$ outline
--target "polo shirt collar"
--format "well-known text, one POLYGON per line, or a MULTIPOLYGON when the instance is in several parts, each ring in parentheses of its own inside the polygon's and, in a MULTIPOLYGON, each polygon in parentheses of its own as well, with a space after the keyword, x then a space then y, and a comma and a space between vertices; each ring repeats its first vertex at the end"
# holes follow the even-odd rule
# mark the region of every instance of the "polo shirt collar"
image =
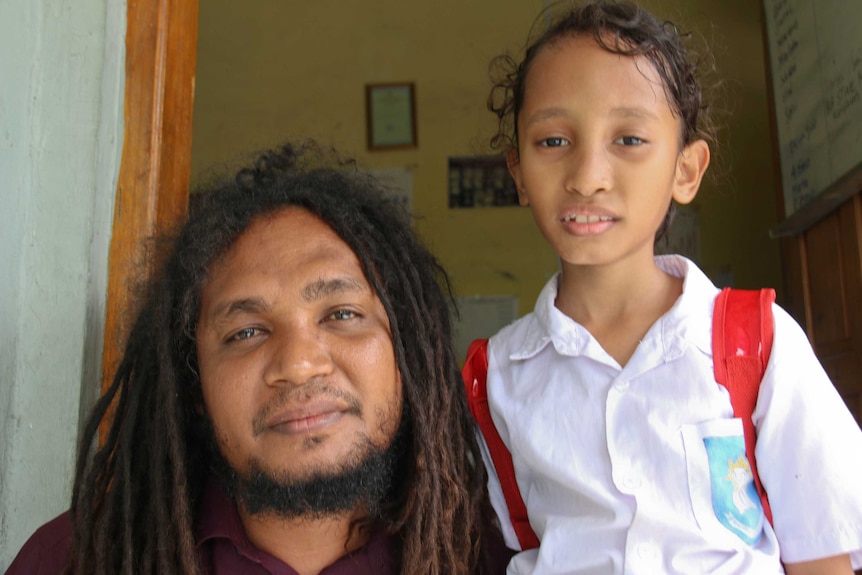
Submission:
POLYGON ((200 549, 207 541, 214 539, 228 539, 242 555, 254 561, 259 563, 258 551, 247 538, 236 506, 215 478, 210 477, 207 482, 196 519, 196 531, 197 537, 196 548, 200 549))
MULTIPOLYGON (((247 538, 236 505, 214 477, 210 477, 207 481, 196 519, 196 550, 200 556, 207 543, 217 540, 228 540, 237 552, 249 561, 260 565, 270 573, 294 572, 290 567, 267 553, 256 548, 247 538)), ((368 542, 362 547, 344 556, 322 572, 335 574, 346 573, 367 572, 356 566, 367 563, 382 573, 394 573, 398 570, 395 564, 396 557, 393 540, 384 529, 377 529, 372 533, 368 542)))

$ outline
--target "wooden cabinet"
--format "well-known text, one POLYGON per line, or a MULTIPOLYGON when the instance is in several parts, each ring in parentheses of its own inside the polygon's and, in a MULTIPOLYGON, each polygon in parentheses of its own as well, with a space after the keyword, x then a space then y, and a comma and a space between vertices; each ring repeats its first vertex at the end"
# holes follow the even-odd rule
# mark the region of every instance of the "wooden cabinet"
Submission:
POLYGON ((857 421, 862 425, 862 248, 862 195, 857 194, 817 223, 798 235, 782 239, 782 253, 785 282, 785 297, 784 306, 805 328, 818 357, 857 421))

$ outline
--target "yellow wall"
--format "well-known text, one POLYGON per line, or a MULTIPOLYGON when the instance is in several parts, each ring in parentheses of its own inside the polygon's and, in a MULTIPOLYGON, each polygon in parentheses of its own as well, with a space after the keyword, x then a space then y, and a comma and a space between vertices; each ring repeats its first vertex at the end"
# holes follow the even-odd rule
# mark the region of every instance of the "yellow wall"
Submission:
MULTIPOLYGON (((535 228, 529 210, 516 207, 449 210, 447 206, 447 158, 488 153, 487 140, 495 128, 494 117, 483 108, 490 84, 487 69, 491 57, 505 51, 518 52, 536 15, 545 4, 544 0, 319 0, 311 2, 276 0, 203 0, 201 4, 193 153, 193 180, 199 180, 214 164, 224 168, 282 140, 309 137, 334 146, 371 168, 410 167, 414 176, 414 210, 419 219, 417 228, 450 273, 458 295, 517 295, 522 314, 530 311, 542 285, 556 270, 556 259, 535 228), (369 83, 409 81, 416 83, 418 149, 369 152, 366 147, 364 86, 369 83)), ((651 2, 648 7, 714 39, 721 73, 726 80, 735 110, 722 145, 732 172, 720 178, 720 190, 708 182, 698 200, 702 267, 711 275, 731 274, 739 287, 781 284, 777 242, 768 239, 767 230, 777 220, 768 123, 759 9, 753 0, 651 2)))

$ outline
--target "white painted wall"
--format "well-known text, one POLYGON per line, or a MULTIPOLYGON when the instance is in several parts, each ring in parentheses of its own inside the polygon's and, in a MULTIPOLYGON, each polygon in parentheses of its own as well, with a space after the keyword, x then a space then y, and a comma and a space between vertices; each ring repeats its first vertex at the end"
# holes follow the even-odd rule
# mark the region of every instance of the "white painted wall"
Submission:
POLYGON ((5 570, 24 541, 40 525, 68 508, 80 420, 98 392, 108 246, 122 141, 125 16, 125 0, 1 0, 0 5, 0 572, 5 570))

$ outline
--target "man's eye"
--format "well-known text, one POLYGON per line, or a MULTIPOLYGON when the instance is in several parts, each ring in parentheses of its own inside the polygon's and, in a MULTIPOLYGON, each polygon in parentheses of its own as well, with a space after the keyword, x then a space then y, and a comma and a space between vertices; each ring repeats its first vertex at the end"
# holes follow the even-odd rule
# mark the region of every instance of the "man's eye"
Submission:
POLYGON ((644 139, 634 136, 623 136, 615 140, 615 143, 620 144, 624 146, 637 146, 645 143, 644 139))
POLYGON ((540 141, 540 145, 544 147, 560 147, 565 145, 568 143, 566 139, 561 137, 549 137, 551 138, 546 138, 540 141))

